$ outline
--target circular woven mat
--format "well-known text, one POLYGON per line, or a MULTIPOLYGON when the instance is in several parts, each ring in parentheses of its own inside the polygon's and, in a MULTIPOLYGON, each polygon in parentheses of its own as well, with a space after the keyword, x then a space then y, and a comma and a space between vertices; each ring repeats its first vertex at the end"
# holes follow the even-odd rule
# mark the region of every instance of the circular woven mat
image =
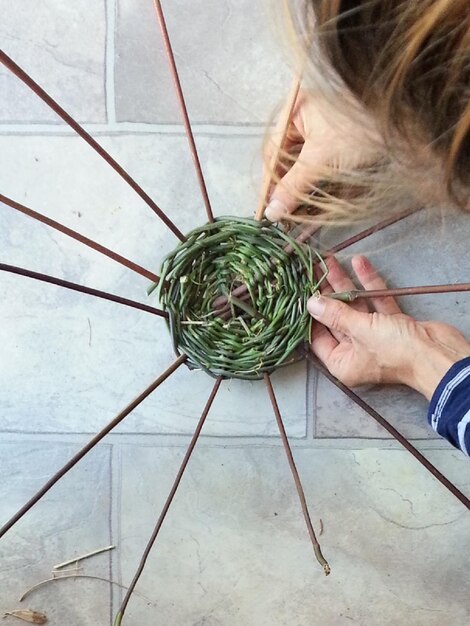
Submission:
POLYGON ((189 367, 202 369, 213 376, 233 377, 252 380, 262 378, 263 374, 298 360, 293 353, 300 343, 310 338, 310 318, 306 306, 307 301, 323 279, 315 280, 313 266, 318 262, 325 276, 328 270, 318 253, 305 244, 301 245, 270 222, 231 217, 224 217, 191 231, 183 242, 163 260, 158 291, 161 305, 169 313, 169 326, 176 353, 187 353, 189 367), (214 310, 214 300, 221 296, 228 296, 228 302, 222 309, 214 310), (230 296, 235 288, 246 285, 248 292, 238 298, 230 296), (290 254, 284 249, 291 246, 290 254))

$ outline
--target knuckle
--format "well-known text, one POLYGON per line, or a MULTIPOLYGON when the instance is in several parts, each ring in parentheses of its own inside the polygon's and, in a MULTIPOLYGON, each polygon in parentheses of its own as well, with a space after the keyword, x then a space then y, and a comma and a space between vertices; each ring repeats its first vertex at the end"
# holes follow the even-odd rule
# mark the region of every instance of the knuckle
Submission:
POLYGON ((344 315, 346 307, 344 304, 335 302, 331 307, 329 313, 329 324, 332 329, 337 330, 342 330, 344 325, 344 315))

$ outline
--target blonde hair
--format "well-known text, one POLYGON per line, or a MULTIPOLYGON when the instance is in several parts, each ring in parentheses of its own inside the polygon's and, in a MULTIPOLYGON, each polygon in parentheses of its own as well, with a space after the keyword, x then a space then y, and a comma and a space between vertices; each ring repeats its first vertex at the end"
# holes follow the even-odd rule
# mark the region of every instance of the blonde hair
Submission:
MULTIPOLYGON (((356 221, 372 215, 398 212, 413 205, 444 204, 469 209, 470 169, 470 7, 467 0, 298 0, 293 3, 285 0, 289 31, 295 34, 295 45, 308 82, 326 94, 337 112, 350 118, 367 116, 372 119, 382 143, 382 157, 370 167, 343 170, 338 164, 330 164, 321 171, 321 184, 313 184, 309 193, 299 194, 299 201, 316 208, 319 221, 341 223, 356 221)), ((299 155, 300 147, 292 154, 283 153, 282 160, 284 169, 289 168, 299 155)), ((282 168, 275 176, 277 181, 282 177, 282 168)))

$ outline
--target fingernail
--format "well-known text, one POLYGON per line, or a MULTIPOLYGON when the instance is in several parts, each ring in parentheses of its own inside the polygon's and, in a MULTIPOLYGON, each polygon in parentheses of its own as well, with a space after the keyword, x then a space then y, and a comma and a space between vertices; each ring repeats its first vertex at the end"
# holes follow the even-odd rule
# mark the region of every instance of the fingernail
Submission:
POLYGON ((309 312, 312 316, 317 318, 322 316, 325 310, 326 303, 325 302, 325 298, 317 292, 308 300, 307 304, 307 308, 309 312))
POLYGON ((269 203, 266 208, 265 213, 266 218, 273 222, 277 222, 285 216, 288 212, 287 208, 284 203, 277 199, 272 199, 269 203))

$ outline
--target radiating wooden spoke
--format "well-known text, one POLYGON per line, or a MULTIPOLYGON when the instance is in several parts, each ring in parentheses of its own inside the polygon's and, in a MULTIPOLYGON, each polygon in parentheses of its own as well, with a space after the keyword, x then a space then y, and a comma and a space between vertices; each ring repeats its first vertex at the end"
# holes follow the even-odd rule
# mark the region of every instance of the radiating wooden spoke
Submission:
POLYGON ((275 416, 283 445, 294 481, 299 498, 304 518, 311 541, 316 559, 322 567, 325 575, 329 575, 330 571, 330 567, 323 555, 312 524, 305 495, 298 471, 294 459, 280 411, 277 402, 271 380, 269 375, 265 373, 264 378, 275 416))
POLYGON ((128 589, 115 619, 114 626, 121 626, 122 620, 128 604, 133 592, 144 569, 147 560, 165 519, 170 507, 197 442, 213 402, 223 379, 220 375, 216 381, 199 420, 176 477, 158 520, 150 538, 146 546, 142 557, 133 579, 128 589))
POLYGON ((209 222, 213 222, 214 218, 201 165, 187 109, 180 79, 169 35, 162 5, 160 0, 154 0, 154 4, 160 26, 169 67, 173 80, 178 101, 180 108, 187 137, 198 181, 209 222))
POLYGON ((168 318, 168 314, 163 310, 135 301, 99 290, 81 285, 52 276, 11 265, 0 263, 0 271, 2 271, 22 276, 41 281, 71 290, 93 296, 150 313, 164 318, 168 318))
POLYGON ((273 174, 277 167, 285 145, 290 125, 301 86, 301 77, 296 75, 293 79, 289 95, 288 96, 284 112, 284 118, 279 120, 279 127, 283 129, 276 142, 271 159, 266 168, 265 175, 262 182, 259 202, 255 214, 255 220, 262 220, 266 206, 269 200, 268 196, 270 188, 272 184, 273 174))
POLYGON ((156 274, 146 269, 130 260, 72 229, 4 195, 0 194, 0 202, 4 203, 17 211, 34 219, 48 226, 102 254, 120 264, 154 282, 158 282, 160 278, 156 274))
POLYGON ((393 436, 406 450, 412 454, 420 464, 424 467, 445 487, 468 509, 470 509, 470 500, 428 460, 395 428, 379 413, 352 390, 342 383, 334 376, 327 369, 311 352, 308 345, 305 351, 307 358, 314 366, 320 372, 341 391, 393 436))
POLYGON ((0 62, 4 65, 25 84, 48 106, 100 155, 116 172, 141 198, 177 237, 182 241, 185 239, 183 235, 176 226, 154 201, 118 162, 68 113, 14 61, 4 51, 0 50, 0 62))
POLYGON ((322 254, 324 257, 331 256, 376 233, 422 210, 425 207, 420 207, 418 208, 413 208, 405 210, 395 215, 380 221, 376 224, 337 244, 322 254))
POLYGON ((170 367, 166 370, 124 409, 106 426, 97 434, 78 452, 57 472, 53 475, 37 493, 8 521, 0 528, 0 538, 4 536, 55 484, 62 478, 89 452, 109 433, 119 424, 158 387, 186 361, 186 355, 180 355, 170 367))

